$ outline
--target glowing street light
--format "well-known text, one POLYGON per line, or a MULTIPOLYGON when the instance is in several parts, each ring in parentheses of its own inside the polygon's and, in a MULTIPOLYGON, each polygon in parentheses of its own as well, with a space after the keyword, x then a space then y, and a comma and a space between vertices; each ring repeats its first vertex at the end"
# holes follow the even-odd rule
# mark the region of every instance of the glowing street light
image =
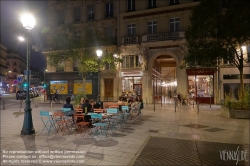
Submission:
MULTIPOLYGON (((23 125, 21 132, 21 135, 28 135, 35 134, 35 130, 33 126, 32 116, 31 112, 32 110, 30 106, 30 52, 29 37, 29 33, 34 27, 36 23, 36 21, 32 15, 28 14, 23 14, 25 15, 22 15, 20 20, 23 26, 27 31, 27 39, 26 37, 27 45, 27 80, 26 99, 25 103, 26 103, 24 111, 25 111, 23 125)), ((19 38, 19 40, 24 40, 24 38, 19 38)))
POLYGON ((98 92, 97 101, 99 104, 100 100, 100 59, 102 55, 102 50, 96 50, 96 52, 98 59, 98 92))

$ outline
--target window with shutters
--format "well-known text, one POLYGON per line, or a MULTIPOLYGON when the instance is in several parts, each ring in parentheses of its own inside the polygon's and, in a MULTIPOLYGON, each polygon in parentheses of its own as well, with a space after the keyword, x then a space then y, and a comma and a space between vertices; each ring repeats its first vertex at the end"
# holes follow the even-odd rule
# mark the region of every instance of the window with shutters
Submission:
POLYGON ((105 18, 109 18, 113 17, 113 3, 106 3, 105 17, 105 18))
POLYGON ((157 21, 149 21, 148 24, 148 34, 156 34, 157 32, 157 21))
POLYGON ((180 4, 179 0, 170 0, 170 1, 169 5, 172 6, 170 5, 175 5, 180 4))
POLYGON ((130 24, 128 25, 127 26, 128 36, 136 36, 136 24, 130 24))
POLYGON ((77 23, 81 21, 81 7, 74 7, 74 23, 77 23))
POLYGON ((148 0, 148 9, 154 8, 158 7, 156 5, 156 0, 148 0))
POLYGON ((141 67, 141 62, 140 64, 139 56, 137 55, 126 55, 128 56, 123 56, 122 58, 123 62, 122 63, 122 68, 132 68, 141 67))
POLYGON ((58 10, 57 13, 57 24, 59 25, 63 25, 64 23, 64 10, 58 10))
POLYGON ((90 22, 90 20, 94 20, 94 5, 92 4, 87 6, 87 10, 88 16, 87 17, 89 18, 87 18, 90 22))
POLYGON ((135 0, 127 0, 127 10, 128 12, 133 11, 135 11, 135 0))
POLYGON ((170 32, 176 32, 180 31, 180 18, 171 18, 170 21, 170 32))

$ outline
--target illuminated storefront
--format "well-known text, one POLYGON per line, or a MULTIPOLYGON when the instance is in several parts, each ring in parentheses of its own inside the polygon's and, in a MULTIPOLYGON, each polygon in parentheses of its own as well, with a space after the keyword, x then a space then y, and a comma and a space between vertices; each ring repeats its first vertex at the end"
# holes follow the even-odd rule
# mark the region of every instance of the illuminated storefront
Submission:
POLYGON ((142 96, 142 72, 140 71, 134 71, 130 72, 121 72, 122 76, 122 93, 127 94, 131 94, 129 93, 135 92, 137 96, 142 96))
POLYGON ((213 69, 187 69, 188 85, 188 92, 189 96, 193 97, 196 101, 199 101, 199 103, 209 103, 214 104, 214 76, 215 70, 213 69))

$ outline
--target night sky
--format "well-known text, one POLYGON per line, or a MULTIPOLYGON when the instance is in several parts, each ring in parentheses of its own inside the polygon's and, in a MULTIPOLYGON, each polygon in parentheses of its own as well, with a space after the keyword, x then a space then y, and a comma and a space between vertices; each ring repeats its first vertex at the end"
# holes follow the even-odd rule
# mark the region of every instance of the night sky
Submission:
POLYGON ((1 29, 1 43, 8 48, 16 50, 24 57, 26 57, 26 42, 20 42, 17 37, 20 36, 24 36, 26 31, 23 27, 20 21, 21 14, 25 12, 30 12, 34 16, 36 20, 36 24, 34 28, 31 33, 31 45, 37 45, 39 49, 38 51, 31 50, 31 61, 30 65, 34 68, 38 68, 42 72, 46 67, 46 62, 41 52, 45 42, 45 37, 43 33, 46 28, 46 15, 45 11, 47 3, 47 1, 20 1, 4 0, 0 0, 1 8, 1 23, 0 21, 1 29))

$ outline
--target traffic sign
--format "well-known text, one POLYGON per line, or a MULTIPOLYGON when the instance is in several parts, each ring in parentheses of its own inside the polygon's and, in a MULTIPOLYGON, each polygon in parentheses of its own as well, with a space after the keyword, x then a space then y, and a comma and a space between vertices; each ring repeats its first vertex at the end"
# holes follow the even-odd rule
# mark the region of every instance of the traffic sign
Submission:
POLYGON ((23 82, 22 81, 22 77, 17 77, 18 84, 19 83, 23 82))
MULTIPOLYGON (((27 75, 28 74, 27 70, 24 70, 24 75, 27 75)), ((29 74, 31 75, 31 70, 29 70, 29 74)))
POLYGON ((18 83, 18 81, 17 80, 13 80, 13 84, 17 85, 18 83))

